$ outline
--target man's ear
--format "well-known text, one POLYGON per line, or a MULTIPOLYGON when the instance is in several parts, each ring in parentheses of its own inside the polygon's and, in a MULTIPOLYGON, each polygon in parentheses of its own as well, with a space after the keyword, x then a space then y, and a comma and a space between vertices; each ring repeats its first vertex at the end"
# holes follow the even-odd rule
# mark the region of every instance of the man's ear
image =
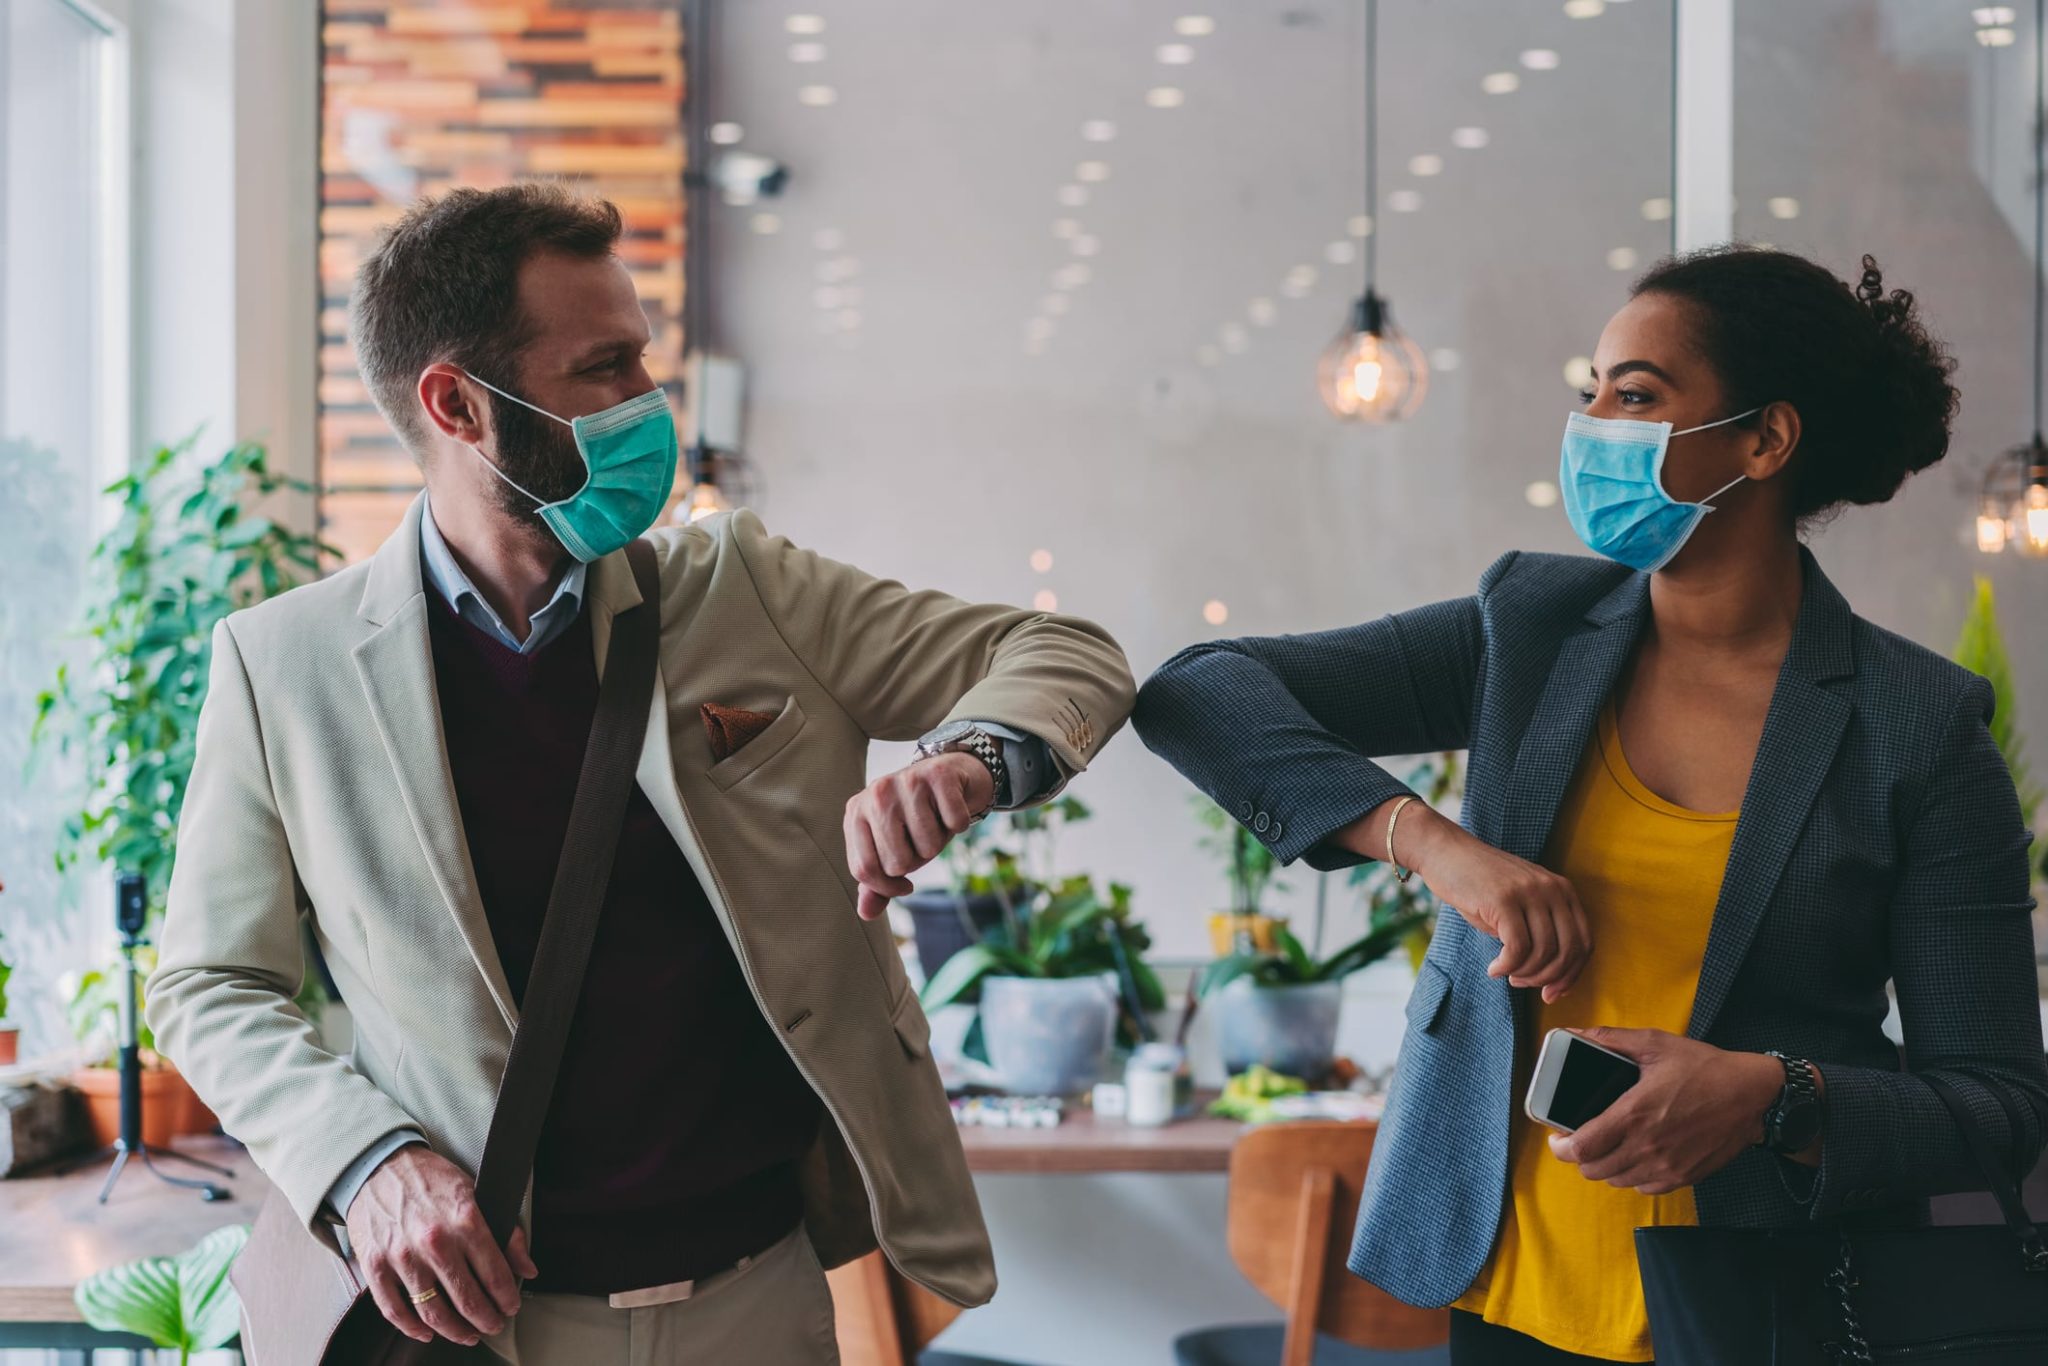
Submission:
POLYGON ((1754 480, 1769 479, 1783 470, 1796 450, 1802 431, 1800 416, 1792 404, 1781 400, 1768 405, 1758 414, 1757 445, 1748 460, 1747 476, 1754 480))
POLYGON ((490 438, 489 412, 484 389, 452 363, 438 362, 425 368, 419 376, 416 393, 430 423, 443 435, 463 445, 474 446, 486 444, 490 438))

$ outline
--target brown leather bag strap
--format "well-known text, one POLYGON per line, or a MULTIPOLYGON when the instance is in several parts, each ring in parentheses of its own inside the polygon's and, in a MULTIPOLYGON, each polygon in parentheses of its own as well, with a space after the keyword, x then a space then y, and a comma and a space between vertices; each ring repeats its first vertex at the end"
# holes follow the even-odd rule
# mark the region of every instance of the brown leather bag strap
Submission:
POLYGON ((642 539, 624 548, 642 601, 614 619, 593 722, 531 972, 520 1005, 521 1015, 501 1082, 477 1177, 477 1202, 494 1238, 502 1247, 515 1229, 581 990, 646 729, 653 692, 660 614, 658 579, 653 547, 642 539))

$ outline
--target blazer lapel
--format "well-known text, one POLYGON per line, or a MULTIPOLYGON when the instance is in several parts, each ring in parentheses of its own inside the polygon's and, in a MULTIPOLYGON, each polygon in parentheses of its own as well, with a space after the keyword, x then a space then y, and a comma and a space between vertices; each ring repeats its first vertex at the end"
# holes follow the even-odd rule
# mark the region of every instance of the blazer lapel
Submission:
POLYGON ((1528 861, 1539 860, 1562 799, 1580 764, 1600 710, 1637 640, 1648 604, 1648 575, 1638 573, 1624 580, 1586 614, 1587 627, 1564 641, 1518 747, 1498 847, 1528 861))
POLYGON ((444 901, 491 996, 509 1027, 517 1027, 518 1012, 500 962, 470 859, 447 758, 433 671, 420 557, 420 521, 424 499, 415 499, 397 531, 376 552, 359 612, 378 629, 355 648, 353 656, 368 705, 421 850, 444 901))
POLYGON ((1802 550, 1804 586, 1793 638, 1775 688, 1743 801, 1709 936, 1688 1035, 1704 1039, 1723 1007, 1824 781, 1854 710, 1848 695, 1826 685, 1853 673, 1852 612, 1807 550, 1802 550))

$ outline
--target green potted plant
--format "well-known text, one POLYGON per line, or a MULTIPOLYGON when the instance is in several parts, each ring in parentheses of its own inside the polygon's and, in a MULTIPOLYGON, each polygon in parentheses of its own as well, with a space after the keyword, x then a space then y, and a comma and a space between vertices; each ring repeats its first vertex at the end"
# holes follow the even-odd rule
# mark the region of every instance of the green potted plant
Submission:
POLYGON ((910 913, 920 966, 929 980, 959 951, 1007 928, 1028 909, 1049 875, 1061 830, 1090 819, 1091 809, 1069 795, 1038 806, 1016 811, 994 813, 954 838, 941 856, 950 878, 948 887, 921 889, 897 900, 910 913))
MULTIPOLYGON (((310 492, 310 486, 271 471, 263 446, 243 442, 211 462, 194 459, 192 439, 157 450, 107 490, 120 504, 118 523, 96 544, 82 632, 89 649, 79 668, 60 664, 51 687, 39 694, 31 739, 37 757, 53 752, 77 756, 86 772, 80 808, 64 821, 56 854, 58 866, 107 865, 142 874, 149 890, 149 933, 159 923, 175 856, 177 822, 193 760, 198 720, 209 674, 213 626, 230 613, 316 576, 325 546, 261 513, 263 501, 286 491, 310 492)), ((117 1008, 122 969, 116 964, 83 975, 70 995, 73 1030, 90 1038, 117 1008)), ((145 1092, 152 1073, 171 1073, 154 1083, 168 1094, 155 1111, 206 1132, 214 1119, 163 1059, 146 1052, 145 1092)), ((80 1070, 73 1082, 89 1094, 113 1087, 111 1068, 104 1063, 80 1070)), ((317 974, 308 973, 308 993, 317 992, 317 974)))
MULTIPOLYGON (((1363 900, 1368 932, 1324 958, 1320 956, 1320 911, 1315 946, 1305 946, 1283 923, 1272 926, 1272 949, 1242 943, 1210 964, 1196 981, 1197 994, 1213 1011, 1225 1069, 1234 1075, 1256 1065, 1311 1081, 1321 1080, 1332 1064, 1342 1007, 1344 979, 1405 947, 1416 964, 1427 949, 1439 902, 1417 878, 1403 882, 1382 862, 1354 867, 1348 881, 1363 900)), ((1418 761, 1405 776, 1408 786, 1434 807, 1457 795, 1460 769, 1456 754, 1446 753, 1418 761)))
POLYGON ((1145 1033, 1145 1016, 1164 1007, 1162 984, 1142 956, 1150 946, 1149 934, 1131 915, 1131 888, 1112 883, 1105 898, 1088 875, 1077 875, 1052 883, 1026 883, 1028 901, 1014 907, 984 940, 956 952, 927 982, 921 1000, 927 1011, 958 1002, 977 1001, 980 1010, 962 1051, 992 1066, 1006 1089, 1023 1094, 1069 1094, 1096 1082, 1114 1037, 1132 1044, 1145 1033))
POLYGON ((241 1305, 228 1276, 248 1239, 249 1226, 238 1224, 217 1229, 178 1257, 152 1257, 112 1267, 84 1278, 74 1290, 74 1300, 86 1324, 103 1331, 132 1333, 146 1339, 158 1349, 177 1349, 181 1366, 190 1361, 192 1353, 225 1347, 239 1334, 241 1305))
POLYGON ((1198 839, 1199 846, 1223 863, 1232 897, 1228 911, 1211 914, 1209 922, 1213 951, 1220 957, 1236 952, 1273 952, 1277 946, 1273 931, 1287 920, 1264 913, 1264 897, 1269 890, 1286 890, 1287 883, 1278 879, 1279 862, 1271 850, 1240 822, 1206 796, 1198 794, 1191 799, 1194 811, 1205 832, 1198 839))
MULTIPOLYGON (((1989 729, 2015 784, 2025 825, 2032 830, 2042 803, 2042 791, 2033 781, 2025 755, 2025 742, 2017 724, 2015 688, 2010 661, 1997 617, 1992 582, 1981 574, 1975 578, 1975 591, 1953 654, 1954 661, 1984 677, 1992 686, 1997 704, 1989 729)), ((2039 846, 2041 860, 2034 878, 2038 905, 2035 914, 2037 955, 2048 965, 2048 896, 2041 895, 2048 880, 2048 840, 2039 846)))

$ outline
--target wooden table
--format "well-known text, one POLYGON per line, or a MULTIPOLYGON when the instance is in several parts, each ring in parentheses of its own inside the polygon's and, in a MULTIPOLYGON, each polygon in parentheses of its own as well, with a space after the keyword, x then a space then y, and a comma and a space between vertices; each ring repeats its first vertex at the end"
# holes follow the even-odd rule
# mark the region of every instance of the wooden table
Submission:
POLYGON ((1059 1125, 1043 1129, 996 1128, 964 1125, 959 1131, 971 1171, 988 1174, 1078 1175, 1112 1173, 1222 1173, 1228 1169, 1230 1151, 1247 1126, 1237 1121, 1212 1118, 1203 1113, 1215 1093, 1201 1093, 1196 1098, 1196 1116, 1156 1128, 1132 1126, 1118 1119, 1098 1120, 1091 1108, 1070 1106, 1059 1125))
MULTIPOLYGON (((0 1347, 49 1347, 82 1349, 66 1357, 82 1364, 90 1347, 149 1347, 145 1338, 93 1329, 83 1322, 72 1295, 79 1280, 111 1266, 148 1257, 181 1254, 215 1229, 235 1223, 251 1223, 270 1186, 240 1146, 225 1138, 180 1138, 173 1148, 230 1169, 234 1178, 213 1178, 231 1192, 233 1198, 207 1203, 196 1191, 170 1186, 132 1159, 102 1206, 95 1201, 111 1160, 90 1164, 62 1176, 30 1176, 0 1180, 0 1347)), ((166 1171, 184 1178, 201 1175, 195 1168, 173 1161, 161 1163, 166 1171)))

